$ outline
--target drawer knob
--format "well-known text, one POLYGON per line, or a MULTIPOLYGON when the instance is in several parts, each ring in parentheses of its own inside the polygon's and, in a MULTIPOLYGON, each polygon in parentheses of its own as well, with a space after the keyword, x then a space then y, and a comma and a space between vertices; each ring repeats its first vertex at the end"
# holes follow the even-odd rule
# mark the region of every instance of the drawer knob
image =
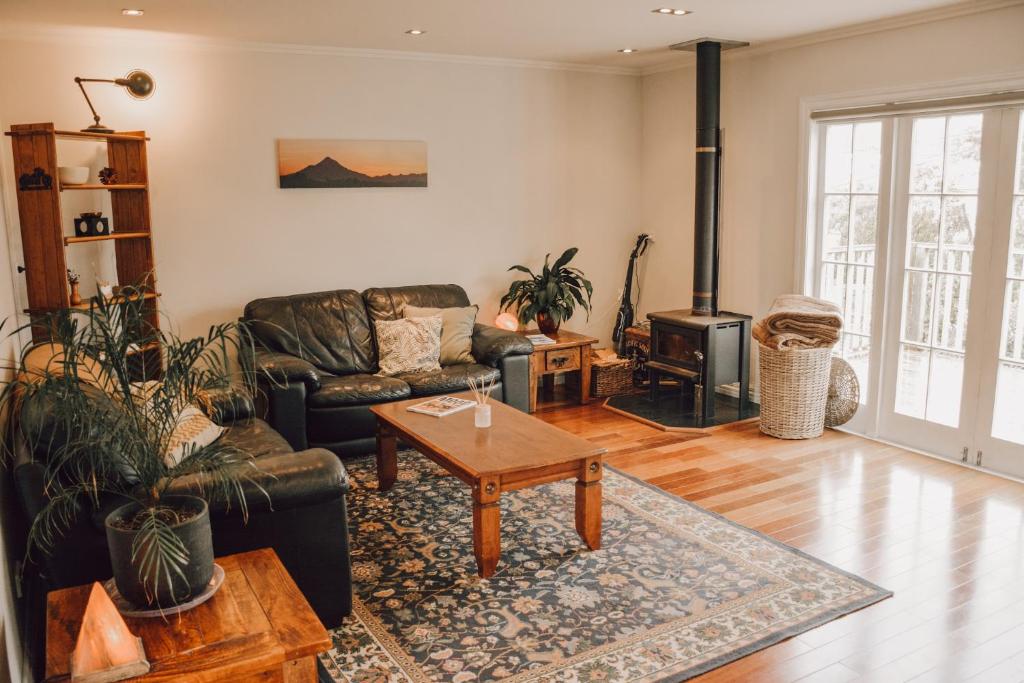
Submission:
POLYGON ((557 357, 550 360, 552 364, 557 367, 561 367, 565 365, 568 359, 569 358, 563 357, 557 357))

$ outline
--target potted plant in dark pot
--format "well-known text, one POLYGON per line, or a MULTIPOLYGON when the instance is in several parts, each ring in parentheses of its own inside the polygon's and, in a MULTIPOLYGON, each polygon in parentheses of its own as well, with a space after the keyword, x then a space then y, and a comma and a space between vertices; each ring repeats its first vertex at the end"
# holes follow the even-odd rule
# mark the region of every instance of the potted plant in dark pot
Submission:
POLYGON ((231 358, 238 353, 251 353, 252 341, 245 328, 237 323, 214 325, 204 337, 183 339, 146 323, 151 314, 140 288, 126 287, 116 299, 98 297, 88 311, 61 310, 46 317, 50 340, 23 353, 18 372, 0 394, 0 407, 17 416, 18 428, 29 442, 44 440, 47 504, 36 516, 29 531, 28 548, 48 549, 58 543, 79 512, 113 509, 104 519, 111 563, 118 592, 137 607, 172 607, 199 595, 209 584, 214 570, 208 499, 222 498, 246 511, 245 486, 261 488, 259 471, 243 451, 217 437, 223 431, 196 406, 210 404, 210 396, 229 387, 234 370, 231 358))
POLYGON ((520 324, 527 325, 534 320, 542 333, 549 334, 557 332, 561 323, 572 316, 577 305, 584 309, 589 317, 593 289, 590 281, 586 279, 582 271, 568 265, 579 250, 574 247, 566 250, 554 263, 550 263, 550 254, 546 255, 542 270, 538 275, 523 265, 513 265, 508 271, 521 271, 530 277, 514 281, 500 300, 500 311, 506 311, 515 306, 520 324))

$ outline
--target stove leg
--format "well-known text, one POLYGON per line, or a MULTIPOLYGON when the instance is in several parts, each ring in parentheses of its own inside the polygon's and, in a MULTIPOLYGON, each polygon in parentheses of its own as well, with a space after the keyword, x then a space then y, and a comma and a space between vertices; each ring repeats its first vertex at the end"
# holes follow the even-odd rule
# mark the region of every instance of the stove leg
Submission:
POLYGON ((658 398, 660 379, 660 371, 650 368, 648 369, 649 375, 649 382, 650 400, 655 402, 658 398))

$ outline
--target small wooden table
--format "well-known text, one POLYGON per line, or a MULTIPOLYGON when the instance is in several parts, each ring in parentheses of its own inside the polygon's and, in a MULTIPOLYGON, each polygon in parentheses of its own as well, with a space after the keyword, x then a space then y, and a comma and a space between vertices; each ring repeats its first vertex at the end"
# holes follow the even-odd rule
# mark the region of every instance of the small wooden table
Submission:
MULTIPOLYGON (((226 573, 224 584, 210 600, 184 613, 161 618, 125 618, 129 629, 142 639, 151 672, 132 681, 190 681, 206 683, 237 681, 315 682, 317 678, 316 655, 331 648, 331 638, 271 548, 217 558, 226 573)), ((70 681, 70 659, 91 587, 87 585, 50 592, 47 599, 46 682, 70 681)))
MULTIPOLYGON (((530 358, 529 397, 529 412, 536 412, 538 383, 543 378, 546 389, 556 374, 578 370, 580 376, 579 389, 579 404, 588 404, 590 397, 591 371, 591 346, 599 341, 594 338, 561 329, 556 333, 545 335, 555 340, 555 344, 535 345, 535 349, 530 358)), ((539 330, 529 330, 524 334, 540 334, 539 330)))
POLYGON ((472 488, 474 552, 480 576, 487 577, 494 573, 500 557, 500 496, 503 492, 575 477, 575 527, 587 546, 594 551, 600 548, 603 457, 605 449, 500 402, 492 401, 492 427, 475 428, 473 408, 440 418, 407 411, 408 407, 427 400, 422 398, 371 406, 377 417, 377 466, 380 491, 391 489, 397 477, 397 438, 402 438, 426 456, 472 488))

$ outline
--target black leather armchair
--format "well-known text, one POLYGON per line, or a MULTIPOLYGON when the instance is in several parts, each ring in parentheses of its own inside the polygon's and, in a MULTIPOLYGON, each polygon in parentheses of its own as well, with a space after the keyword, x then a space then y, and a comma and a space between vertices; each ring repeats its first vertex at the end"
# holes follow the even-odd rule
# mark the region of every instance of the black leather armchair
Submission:
POLYGON ((296 448, 322 447, 344 456, 373 451, 376 421, 369 409, 372 404, 467 390, 469 378, 498 380, 494 397, 526 412, 529 400, 529 357, 534 347, 524 336, 479 324, 475 325, 472 350, 475 363, 446 366, 437 371, 389 377, 377 377, 378 361, 372 321, 401 319, 406 305, 437 308, 470 306, 463 288, 451 284, 369 289, 361 293, 354 290, 339 290, 253 300, 245 308, 243 320, 249 323, 260 347, 254 357, 257 392, 258 412, 296 448))
MULTIPOLYGON (((250 515, 245 523, 238 505, 215 499, 209 501, 215 554, 219 556, 267 547, 273 548, 323 623, 329 628, 339 625, 352 609, 351 577, 346 499, 349 483, 345 468, 333 453, 319 448, 295 452, 286 440, 262 420, 254 417, 254 404, 244 393, 216 396, 204 407, 214 420, 229 428, 222 437, 252 456, 261 474, 262 491, 251 485, 244 490, 250 515)), ((110 578, 111 572, 103 522, 108 511, 125 501, 111 498, 94 510, 81 508, 73 525, 49 553, 35 551, 24 583, 27 641, 41 644, 45 598, 48 591, 110 578)), ((11 476, 17 504, 15 526, 20 532, 12 545, 23 549, 29 524, 47 503, 44 463, 53 434, 47 425, 46 408, 30 401, 23 408, 14 435, 15 461, 11 476)), ((195 481, 185 478, 173 482, 172 493, 194 493, 195 481)))

